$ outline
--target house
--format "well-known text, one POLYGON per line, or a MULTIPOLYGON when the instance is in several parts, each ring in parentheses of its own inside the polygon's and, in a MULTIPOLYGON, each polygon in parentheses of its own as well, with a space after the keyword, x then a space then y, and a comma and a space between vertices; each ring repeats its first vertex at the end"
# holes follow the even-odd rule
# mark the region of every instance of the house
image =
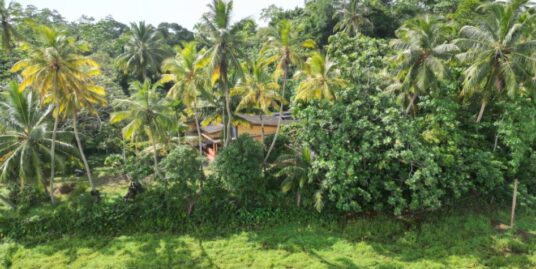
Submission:
MULTIPOLYGON (((233 138, 243 134, 247 134, 262 143, 262 130, 264 125, 264 133, 265 137, 275 134, 280 115, 278 112, 271 115, 258 115, 238 114, 234 115, 241 121, 235 126, 233 126, 232 132, 233 138)), ((210 125, 201 127, 201 133, 203 141, 203 148, 208 158, 213 160, 222 144, 224 126, 221 124, 212 124, 210 125)), ((295 121, 292 117, 291 112, 283 112, 281 119, 281 126, 287 125, 295 121)))
MULTIPOLYGON (((255 115, 237 114, 236 116, 245 121, 237 125, 237 131, 239 135, 243 134, 247 134, 254 138, 259 142, 263 143, 262 138, 262 131, 264 126, 264 133, 265 137, 271 135, 275 134, 279 118, 279 113, 275 113, 272 115, 255 115)), ((292 117, 291 112, 284 112, 281 121, 281 125, 287 125, 295 121, 292 117)))

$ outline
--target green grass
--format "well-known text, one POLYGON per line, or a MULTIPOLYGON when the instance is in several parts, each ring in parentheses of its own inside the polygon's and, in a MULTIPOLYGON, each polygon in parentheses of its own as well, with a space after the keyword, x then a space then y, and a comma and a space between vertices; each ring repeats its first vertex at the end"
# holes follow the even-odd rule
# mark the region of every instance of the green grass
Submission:
POLYGON ((317 224, 305 225, 292 221, 272 227, 266 227, 254 230, 216 235, 198 234, 181 235, 165 234, 146 234, 109 238, 96 236, 92 238, 72 237, 57 239, 44 243, 4 242, 0 245, 0 265, 9 268, 288 268, 536 268, 536 218, 534 214, 520 213, 518 221, 518 231, 498 231, 491 224, 491 219, 507 220, 509 214, 505 211, 493 216, 471 213, 454 213, 448 216, 428 220, 417 226, 408 226, 402 222, 388 217, 359 218, 343 226, 334 223, 328 227, 317 224))

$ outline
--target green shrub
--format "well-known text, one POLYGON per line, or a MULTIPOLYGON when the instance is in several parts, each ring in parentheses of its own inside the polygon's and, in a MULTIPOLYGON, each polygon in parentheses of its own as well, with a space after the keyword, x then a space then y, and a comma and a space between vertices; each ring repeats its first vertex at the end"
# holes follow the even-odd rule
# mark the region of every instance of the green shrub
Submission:
POLYGON ((110 167, 116 169, 121 169, 121 168, 123 165, 123 157, 119 154, 110 154, 105 158, 104 163, 105 166, 110 167))
POLYGON ((9 193, 9 200, 15 202, 13 203, 17 206, 17 210, 24 212, 29 210, 34 207, 38 206, 43 203, 50 201, 47 194, 41 190, 34 186, 28 186, 28 185, 21 189, 20 187, 13 185, 9 193))
POLYGON ((168 190, 170 190, 172 195, 179 198, 188 202, 187 214, 190 215, 197 199, 201 192, 205 177, 203 171, 203 163, 202 156, 199 155, 198 151, 186 146, 180 146, 170 152, 167 156, 161 163, 161 165, 165 174, 165 185, 168 190))
POLYGON ((421 97, 419 101, 419 113, 412 118, 401 113, 391 94, 379 93, 373 88, 355 84, 353 87, 339 93, 339 97, 333 104, 324 101, 311 103, 304 107, 298 112, 302 128, 297 137, 314 151, 316 156, 312 164, 312 171, 315 176, 322 179, 321 188, 325 201, 334 204, 337 209, 348 212, 379 211, 390 211, 396 214, 412 211, 434 210, 453 203, 460 198, 471 193, 484 194, 488 193, 504 182, 504 165, 493 152, 493 144, 488 142, 487 137, 470 127, 476 124, 463 122, 471 118, 456 101, 456 89, 450 86, 444 86, 431 96, 421 97))
POLYGON ((146 156, 142 157, 136 155, 127 157, 126 162, 124 166, 124 171, 132 180, 137 181, 142 180, 152 174, 153 174, 153 167, 150 160, 150 156, 146 156))
POLYGON ((224 189, 228 191, 231 195, 240 199, 246 202, 254 198, 255 195, 261 194, 264 189, 263 173, 262 169, 263 161, 263 150, 261 144, 249 136, 242 135, 229 145, 221 150, 218 155, 215 162, 214 169, 217 176, 221 182, 224 189))

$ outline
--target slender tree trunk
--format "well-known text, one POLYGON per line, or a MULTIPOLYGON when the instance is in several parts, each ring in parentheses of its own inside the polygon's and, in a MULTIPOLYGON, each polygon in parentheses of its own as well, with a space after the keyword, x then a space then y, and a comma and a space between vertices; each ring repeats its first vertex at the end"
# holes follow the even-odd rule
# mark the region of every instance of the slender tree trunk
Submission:
POLYGON ((13 210, 17 209, 16 208, 16 205, 13 203, 8 199, 2 195, 0 195, 0 200, 7 205, 13 210))
POLYGON ((232 121, 232 113, 230 107, 230 98, 229 91, 227 83, 227 76, 225 73, 223 83, 225 99, 225 107, 227 116, 226 131, 226 136, 224 144, 224 146, 226 146, 230 143, 232 136, 232 131, 231 127, 232 121))
POLYGON ((517 194, 518 182, 517 178, 514 182, 514 186, 512 202, 511 214, 510 227, 511 228, 515 227, 514 226, 515 220, 515 214, 517 199, 517 194))
POLYGON ((483 100, 485 101, 482 101, 481 107, 477 118, 476 121, 476 123, 479 123, 481 120, 485 110, 487 103, 487 101, 483 100))
MULTIPOLYGON (((271 144, 268 150, 264 159, 264 164, 265 166, 273 149, 277 140, 280 130, 281 123, 283 111, 284 109, 284 105, 285 104, 281 103, 279 116, 278 120, 275 134, 271 144)), ((284 70, 282 86, 282 97, 284 101, 288 72, 288 65, 285 65, 284 70)))
POLYGON ((197 109, 195 107, 194 109, 194 118, 196 126, 196 129, 198 137, 198 142, 199 152, 202 156, 203 153, 202 146, 202 136, 200 128, 200 125, 197 113, 197 109))
POLYGON ((144 68, 143 72, 143 76, 144 82, 148 80, 149 79, 147 74, 147 70, 144 68))
MULTIPOLYGON (((222 116, 221 114, 222 120, 222 131, 221 140, 222 146, 225 141, 227 136, 226 123, 226 110, 224 109, 222 109, 222 116)), ((223 102, 222 107, 225 107, 225 103, 224 104, 223 102)))
POLYGON ((408 106, 405 111, 406 114, 409 114, 411 110, 414 106, 417 96, 416 92, 411 98, 410 102, 408 106))
POLYGON ((297 201, 297 207, 300 207, 301 205, 301 194, 299 190, 298 190, 296 195, 297 201))
POLYGON ((85 155, 79 135, 78 130, 78 124, 77 113, 75 112, 73 116, 73 127, 76 140, 79 151, 82 159, 91 188, 91 192, 93 193, 96 191, 96 187, 93 179, 89 165, 85 155))
POLYGON ((158 163, 157 150, 156 143, 153 135, 151 133, 151 141, 153 149, 153 155, 154 167, 154 171, 156 176, 159 177, 160 175, 158 167, 158 163))
POLYGON ((54 120, 54 124, 52 136, 51 153, 51 173, 49 185, 49 194, 51 201, 52 205, 56 203, 54 195, 54 189, 55 169, 55 147, 56 141, 57 129, 59 121, 59 116, 56 116, 54 120))
POLYGON ((265 138, 265 128, 263 118, 262 112, 261 114, 259 114, 261 125, 261 139, 263 147, 264 148, 265 146, 265 142, 264 144, 265 138))
POLYGON ((187 216, 190 216, 192 213, 194 209, 195 205, 196 202, 194 198, 190 198, 188 199, 187 200, 188 207, 187 210, 187 216))

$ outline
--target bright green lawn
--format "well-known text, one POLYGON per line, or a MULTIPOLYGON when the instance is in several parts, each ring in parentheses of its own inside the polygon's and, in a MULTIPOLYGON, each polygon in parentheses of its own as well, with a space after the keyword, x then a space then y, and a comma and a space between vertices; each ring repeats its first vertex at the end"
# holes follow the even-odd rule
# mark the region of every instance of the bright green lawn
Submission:
MULTIPOLYGON (((518 226, 523 232, 502 232, 494 229, 488 217, 471 214, 460 214, 426 222, 419 227, 406 228, 403 223, 382 217, 358 220, 341 227, 322 227, 318 225, 303 226, 297 223, 291 223, 274 227, 219 236, 151 234, 110 238, 64 238, 37 245, 11 242, 0 244, 0 265, 10 268, 198 268, 536 268, 536 216, 523 213, 519 219, 518 226)), ((493 218, 508 219, 507 211, 493 218)))

